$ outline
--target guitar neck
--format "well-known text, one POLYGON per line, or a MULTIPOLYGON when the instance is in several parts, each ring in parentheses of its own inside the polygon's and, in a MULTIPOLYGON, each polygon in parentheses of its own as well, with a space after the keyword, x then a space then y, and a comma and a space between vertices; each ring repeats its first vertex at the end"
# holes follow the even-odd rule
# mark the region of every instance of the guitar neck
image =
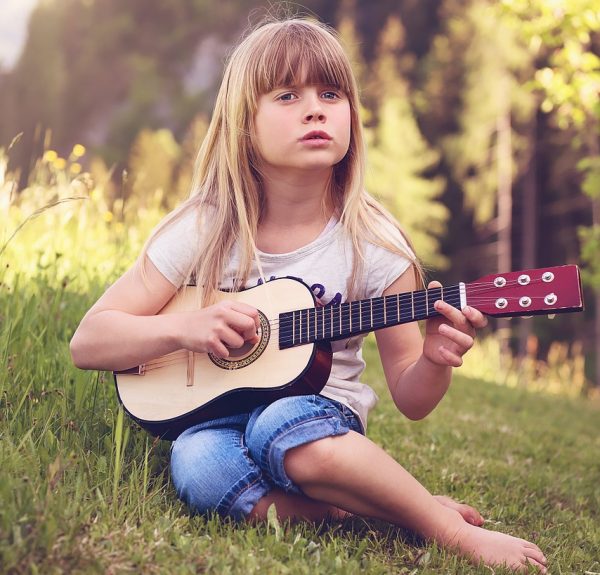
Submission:
POLYGON ((279 345, 281 349, 322 341, 332 341, 347 338, 397 325, 421 320, 440 315, 434 308, 434 301, 442 300, 459 309, 463 307, 465 300, 465 288, 463 283, 455 285, 428 289, 349 302, 334 306, 301 309, 279 314, 279 345))

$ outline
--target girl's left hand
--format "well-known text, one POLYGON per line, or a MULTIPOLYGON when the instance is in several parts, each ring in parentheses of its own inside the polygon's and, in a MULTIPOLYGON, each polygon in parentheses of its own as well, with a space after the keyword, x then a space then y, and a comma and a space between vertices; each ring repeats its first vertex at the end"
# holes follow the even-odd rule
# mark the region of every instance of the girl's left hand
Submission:
MULTIPOLYGON (((487 326, 487 318, 479 311, 471 307, 466 307, 462 311, 439 299, 433 306, 442 315, 428 319, 426 323, 425 338, 423 348, 423 355, 433 363, 444 366, 459 367, 463 364, 462 356, 473 346, 476 329, 487 326)), ((433 281, 428 284, 428 289, 442 287, 439 282, 433 281)))

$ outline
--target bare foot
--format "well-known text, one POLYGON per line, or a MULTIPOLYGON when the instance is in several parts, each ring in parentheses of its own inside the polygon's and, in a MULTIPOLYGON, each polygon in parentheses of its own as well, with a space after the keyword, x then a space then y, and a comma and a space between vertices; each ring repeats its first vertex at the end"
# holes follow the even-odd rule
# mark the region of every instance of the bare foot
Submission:
POLYGON ((483 563, 489 566, 503 566, 518 572, 527 572, 530 567, 535 567, 543 574, 547 573, 547 561, 543 553, 538 546, 525 540, 502 533, 484 529, 463 521, 454 535, 441 542, 445 546, 456 549, 459 553, 470 558, 476 564, 483 563))
POLYGON ((476 526, 482 526, 484 523, 484 519, 476 509, 466 504, 460 503, 449 497, 437 495, 433 497, 440 503, 445 506, 458 512, 466 522, 476 526))

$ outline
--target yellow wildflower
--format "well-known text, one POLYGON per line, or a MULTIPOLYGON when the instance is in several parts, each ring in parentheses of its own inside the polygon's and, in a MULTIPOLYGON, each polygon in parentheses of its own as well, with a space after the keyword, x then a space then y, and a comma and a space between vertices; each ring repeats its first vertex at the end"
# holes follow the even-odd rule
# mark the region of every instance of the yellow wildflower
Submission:
POLYGON ((86 148, 82 145, 81 144, 77 144, 73 146, 72 155, 78 158, 82 157, 86 152, 86 148))
POLYGON ((66 168, 67 163, 65 159, 61 157, 57 157, 53 162, 54 167, 58 170, 62 170, 66 168))
POLYGON ((46 150, 43 156, 43 160, 46 162, 51 163, 55 162, 57 160, 58 156, 57 152, 53 150, 46 150))
POLYGON ((103 219, 106 221, 104 222, 110 223, 113 219, 113 213, 109 211, 106 211, 103 216, 103 219))
POLYGON ((80 163, 75 162, 70 165, 69 170, 71 174, 76 175, 82 172, 82 167, 80 163))

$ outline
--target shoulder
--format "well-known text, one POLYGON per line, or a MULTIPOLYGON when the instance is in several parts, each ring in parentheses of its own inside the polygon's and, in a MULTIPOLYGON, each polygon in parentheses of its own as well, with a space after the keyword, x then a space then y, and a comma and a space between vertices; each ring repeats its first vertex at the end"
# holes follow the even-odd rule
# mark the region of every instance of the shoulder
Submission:
POLYGON ((378 297, 409 268, 417 264, 416 256, 408 238, 393 217, 383 209, 372 209, 370 219, 363 242, 363 256, 364 260, 367 297, 378 297))
POLYGON ((195 205, 187 203, 179 207, 164 218, 153 231, 146 245, 146 254, 159 271, 174 285, 179 286, 185 281, 194 266, 200 247, 204 216, 195 205))

